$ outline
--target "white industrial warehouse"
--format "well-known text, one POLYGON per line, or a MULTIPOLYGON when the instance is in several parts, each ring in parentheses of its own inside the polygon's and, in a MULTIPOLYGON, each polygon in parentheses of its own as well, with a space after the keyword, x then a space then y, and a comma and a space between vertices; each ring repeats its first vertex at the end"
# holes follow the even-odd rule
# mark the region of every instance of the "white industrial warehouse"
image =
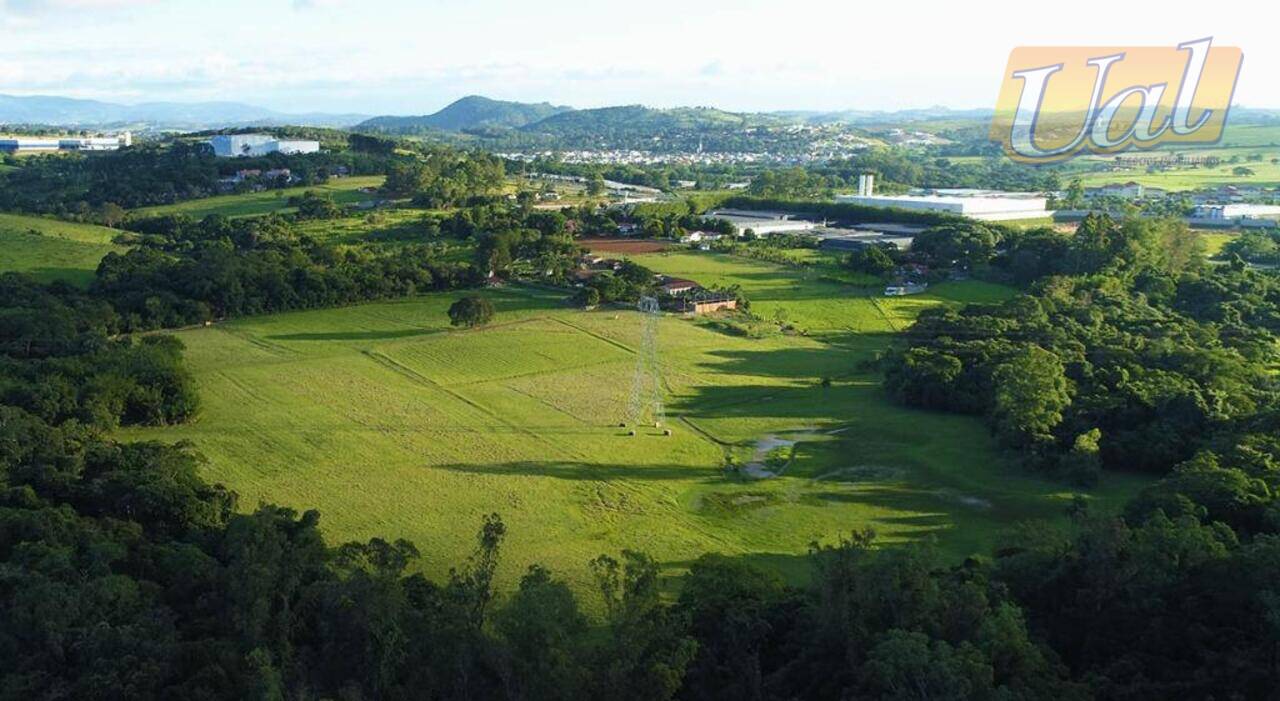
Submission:
POLYGON ((873 207, 895 208, 907 210, 945 212, 983 221, 994 221, 1039 218, 1052 214, 1047 208, 1047 198, 1040 194, 969 189, 940 189, 918 190, 906 195, 874 195, 874 176, 862 174, 859 178, 859 191, 857 195, 844 195, 836 197, 838 202, 873 207))
POLYGON ((111 151, 132 145, 132 135, 129 131, 117 135, 94 137, 70 137, 62 138, 18 137, 0 138, 0 153, 50 153, 70 151, 111 151))
POLYGON ((279 153, 287 155, 317 153, 320 149, 319 141, 279 139, 269 134, 234 134, 214 136, 208 142, 217 157, 254 157, 263 156, 273 153, 279 153))
POLYGON ((741 236, 749 230, 759 237, 779 233, 795 233, 813 230, 816 226, 815 222, 794 218, 789 214, 778 212, 724 209, 710 212, 706 216, 729 221, 734 226, 737 235, 741 236))

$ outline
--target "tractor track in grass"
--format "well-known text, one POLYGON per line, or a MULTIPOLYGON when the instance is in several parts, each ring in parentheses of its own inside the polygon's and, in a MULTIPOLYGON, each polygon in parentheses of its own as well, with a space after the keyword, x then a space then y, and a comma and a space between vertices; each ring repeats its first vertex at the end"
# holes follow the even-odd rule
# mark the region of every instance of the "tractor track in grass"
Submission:
POLYGON ((506 382, 528 378, 561 374, 567 374, 576 371, 605 366, 622 362, 622 360, 602 360, 598 361, 564 366, 553 368, 472 380, 467 380, 450 383, 449 386, 464 387, 506 382))
POLYGON ((630 354, 635 355, 636 350, 620 342, 608 337, 558 317, 552 316, 542 317, 556 322, 592 337, 603 342, 618 348, 630 354))
POLYGON ((246 331, 241 331, 225 326, 219 326, 219 330, 280 358, 296 358, 302 356, 301 352, 283 345, 271 342, 246 331))
MULTIPOLYGON (((549 441, 537 433, 512 422, 480 403, 424 375, 377 350, 367 349, 360 351, 363 355, 379 365, 400 375, 421 386, 437 390, 463 403, 512 431, 526 436, 546 446, 551 450, 559 452, 561 447, 549 441)), ((576 459, 587 459, 575 452, 569 455, 576 459)))
POLYGON ((237 378, 231 373, 227 371, 220 371, 214 374, 223 379, 230 385, 251 399, 264 405, 270 403, 269 399, 253 388, 251 384, 239 378, 237 378))
POLYGON ((501 384, 503 388, 514 393, 527 398, 553 411, 563 415, 584 426, 592 426, 591 422, 581 418, 564 409, 560 408, 544 399, 509 384, 501 384))

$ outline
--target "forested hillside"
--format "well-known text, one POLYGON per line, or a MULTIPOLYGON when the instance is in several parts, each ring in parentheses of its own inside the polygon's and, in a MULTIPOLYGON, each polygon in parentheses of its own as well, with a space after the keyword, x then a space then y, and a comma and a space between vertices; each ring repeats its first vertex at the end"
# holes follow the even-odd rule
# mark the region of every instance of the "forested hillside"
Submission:
POLYGON ((356 130, 397 135, 425 134, 431 130, 460 131, 489 128, 519 128, 557 114, 571 110, 571 108, 543 103, 524 103, 495 100, 479 96, 469 96, 457 100, 436 113, 422 116, 386 116, 369 119, 356 126, 356 130))

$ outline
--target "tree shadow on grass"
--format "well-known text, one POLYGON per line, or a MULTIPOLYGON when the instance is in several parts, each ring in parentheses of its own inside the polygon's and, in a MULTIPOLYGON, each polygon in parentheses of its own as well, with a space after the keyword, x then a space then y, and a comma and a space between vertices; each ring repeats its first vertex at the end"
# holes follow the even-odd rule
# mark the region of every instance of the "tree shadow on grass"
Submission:
POLYGON ((900 484, 876 484, 872 485, 860 485, 858 489, 811 492, 804 498, 824 503, 868 506, 878 511, 892 511, 893 515, 879 516, 871 520, 871 525, 882 524, 887 527, 910 527, 921 536, 928 534, 943 536, 957 528, 957 518, 966 515, 981 517, 992 512, 990 506, 979 507, 966 504, 958 494, 952 494, 944 490, 915 488, 900 484))
POLYGON ((697 387, 692 395, 676 399, 670 403, 670 413, 685 415, 694 420, 729 419, 760 419, 795 420, 802 424, 817 423, 825 424, 844 423, 856 418, 865 418, 853 412, 852 404, 876 401, 879 386, 841 381, 830 387, 819 386, 816 376, 814 384, 803 386, 765 386, 757 385, 697 387))
POLYGON ((794 379, 843 376, 855 373, 858 360, 871 356, 851 349, 836 347, 795 347, 783 349, 762 351, 748 350, 721 350, 711 351, 707 354, 715 360, 699 364, 705 369, 719 373, 775 378, 794 379))
MULTIPOLYGON (((793 553, 761 552, 730 555, 708 551, 702 557, 723 559, 733 563, 741 563, 760 571, 777 574, 787 585, 798 587, 811 585, 813 573, 813 557, 807 553, 793 553)), ((660 562, 660 582, 663 592, 673 598, 678 597, 682 584, 683 578, 688 571, 700 558, 681 560, 669 560, 660 562)))
MULTIPOLYGON (((508 311, 532 309, 563 310, 570 295, 567 291, 515 284, 507 287, 485 291, 484 295, 491 299, 499 311, 508 311)), ((455 293, 459 296, 476 292, 460 290, 455 293)))

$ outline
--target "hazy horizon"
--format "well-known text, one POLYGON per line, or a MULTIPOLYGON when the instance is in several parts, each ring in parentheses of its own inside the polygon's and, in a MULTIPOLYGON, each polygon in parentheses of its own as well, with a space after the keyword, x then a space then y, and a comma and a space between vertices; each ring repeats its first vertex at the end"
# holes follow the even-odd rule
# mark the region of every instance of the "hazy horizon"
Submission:
MULTIPOLYGON (((240 104, 264 109, 284 114, 322 113, 327 114, 364 114, 363 110, 347 109, 341 104, 332 109, 314 110, 301 110, 236 99, 185 100, 113 99, 109 96, 88 98, 79 97, 74 95, 45 92, 26 94, 10 92, 0 92, 0 96, 10 97, 87 100, 129 107, 136 107, 152 104, 194 105, 201 104, 240 104)), ((548 100, 531 99, 525 100, 513 100, 475 93, 458 94, 435 107, 418 112, 379 112, 377 116, 415 116, 433 114, 457 102, 474 97, 527 104, 551 104, 576 110, 639 105, 658 109, 675 108, 705 108, 735 111, 715 104, 688 104, 656 105, 635 101, 586 107, 558 103, 548 100)), ((808 113, 821 114, 845 112, 883 112, 887 113, 944 110, 953 112, 992 111, 991 107, 975 106, 967 107, 936 104, 912 106, 889 109, 866 108, 855 106, 830 109, 810 109, 803 107, 785 107, 755 111, 746 109, 742 111, 765 114, 774 113, 808 113)))
POLYGON ((1244 49, 1245 59, 1235 103, 1261 108, 1280 107, 1267 77, 1280 71, 1280 54, 1265 23, 1241 23, 1222 16, 1204 17, 1201 4, 1172 2, 1155 18, 1140 8, 1093 2, 1056 15, 1051 27, 1008 0, 977 9, 938 2, 919 2, 907 14, 896 8, 801 0, 782 6, 757 0, 692 4, 663 0, 622 8, 579 0, 559 0, 532 5, 504 0, 411 2, 404 0, 226 0, 216 5, 186 0, 0 0, 0 29, 7 33, 0 55, 0 93, 72 97, 123 103, 235 101, 287 113, 428 114, 465 95, 589 108, 631 103, 655 107, 708 106, 738 112, 926 109, 937 105, 959 110, 992 108, 1010 49, 1020 45, 1171 45, 1205 36, 1244 49))

